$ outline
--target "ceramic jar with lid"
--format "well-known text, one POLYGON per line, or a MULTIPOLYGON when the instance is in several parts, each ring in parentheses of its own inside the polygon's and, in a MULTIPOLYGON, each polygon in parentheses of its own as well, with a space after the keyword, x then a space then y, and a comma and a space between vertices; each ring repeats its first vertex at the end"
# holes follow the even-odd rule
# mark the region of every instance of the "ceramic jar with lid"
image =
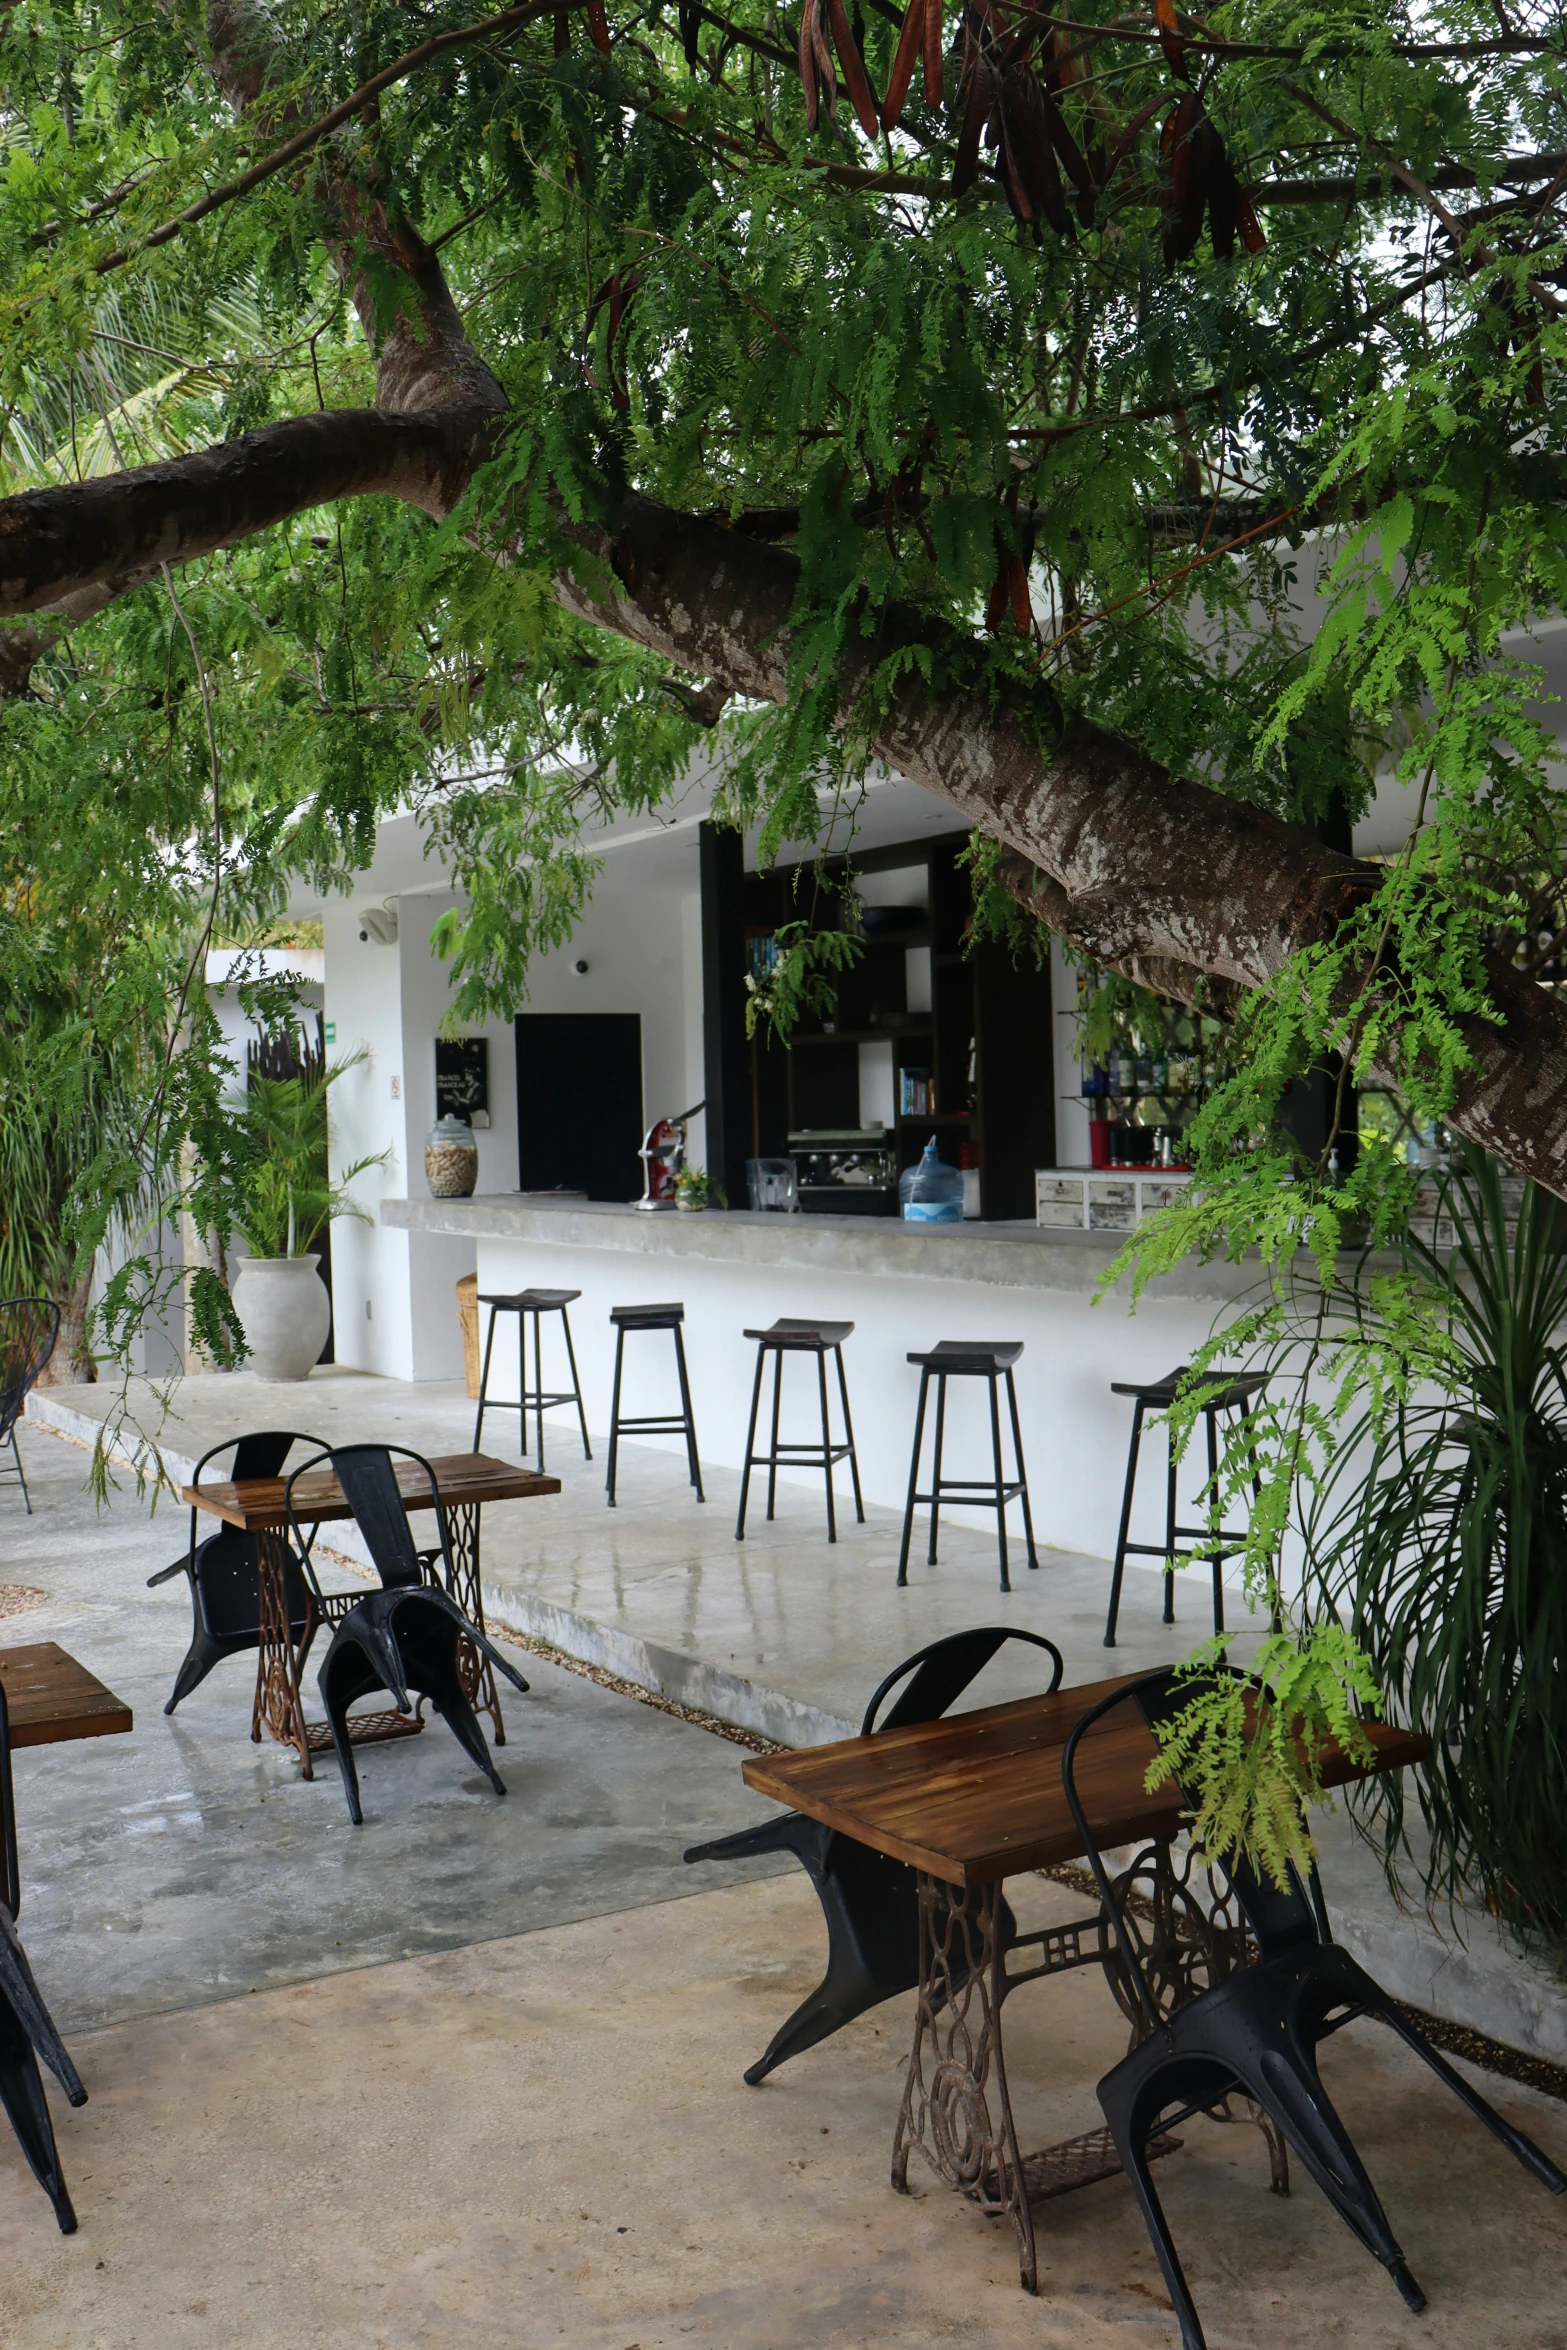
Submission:
POLYGON ((441 1117, 428 1132, 425 1145, 425 1173, 431 1195, 436 1198, 461 1198, 471 1196, 475 1192, 478 1170, 478 1150, 473 1128, 464 1120, 448 1114, 441 1117))

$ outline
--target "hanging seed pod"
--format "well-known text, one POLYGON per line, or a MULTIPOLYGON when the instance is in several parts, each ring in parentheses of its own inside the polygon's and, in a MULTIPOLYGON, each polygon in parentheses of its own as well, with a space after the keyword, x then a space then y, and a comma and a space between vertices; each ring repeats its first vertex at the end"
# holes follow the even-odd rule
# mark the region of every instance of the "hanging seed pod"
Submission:
POLYGON ((999 96, 1000 78, 988 56, 976 50, 969 65, 964 111, 951 186, 953 195, 960 195, 975 184, 978 174, 978 159, 981 139, 995 119, 999 96))
POLYGON ((1169 69, 1180 80, 1189 81, 1190 77, 1185 55, 1184 44, 1179 33, 1172 0, 1155 0, 1155 20, 1161 46, 1169 69))
POLYGON ((1072 231, 1046 115, 1044 93, 1034 71, 1015 62, 1002 74, 1000 106, 1004 178, 1015 215, 1026 224, 1043 218, 1059 236, 1070 236, 1072 231))
POLYGON ((797 48, 798 64, 804 96, 807 127, 813 133, 817 126, 819 110, 816 70, 815 37, 820 0, 803 0, 797 48))
POLYGON ((701 62, 698 43, 701 20, 701 10, 696 0, 678 0, 677 20, 680 38, 688 70, 695 72, 701 62))
POLYGON ((881 126, 884 132, 891 132, 899 123, 912 81, 915 66, 923 43, 926 0, 908 0, 888 87, 881 114, 881 126))
POLYGON ((1232 259, 1237 233, 1247 252, 1254 254, 1264 249, 1266 238, 1252 206, 1241 188, 1220 137, 1210 124, 1207 131, 1213 145, 1209 169, 1209 224, 1213 250, 1218 260, 1232 259))
POLYGON ((879 111, 865 66, 862 52, 847 15, 843 0, 830 0, 830 14, 833 36, 846 87, 858 121, 867 139, 875 141, 880 132, 879 111))
POLYGON ((943 61, 943 17, 942 0, 925 0, 923 39, 923 73, 926 104, 933 112, 941 112, 944 100, 943 61))
POLYGON ((586 15, 593 46, 605 57, 609 57, 611 46, 604 0, 587 0, 586 15))
POLYGON ((1160 155, 1163 177, 1159 200, 1162 214, 1162 244, 1165 262, 1172 267, 1190 257, 1200 237, 1208 194, 1212 135, 1203 109, 1195 94, 1185 94, 1167 119, 1160 138, 1160 155))

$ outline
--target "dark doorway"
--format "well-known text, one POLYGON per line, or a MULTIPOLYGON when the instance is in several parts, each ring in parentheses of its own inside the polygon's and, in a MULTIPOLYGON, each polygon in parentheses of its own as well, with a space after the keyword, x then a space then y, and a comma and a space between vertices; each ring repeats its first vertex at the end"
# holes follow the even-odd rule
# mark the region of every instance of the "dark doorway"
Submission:
POLYGON ((637 1153, 643 1137, 640 1015, 523 1014, 516 1017, 520 1188, 524 1191, 577 1190, 596 1200, 629 1201, 641 1196, 641 1166, 637 1153))

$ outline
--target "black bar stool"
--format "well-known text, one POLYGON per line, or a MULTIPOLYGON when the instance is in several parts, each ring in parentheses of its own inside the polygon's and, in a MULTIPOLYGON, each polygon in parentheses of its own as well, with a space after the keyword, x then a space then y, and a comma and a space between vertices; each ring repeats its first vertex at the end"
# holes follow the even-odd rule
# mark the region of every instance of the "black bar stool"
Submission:
MULTIPOLYGON (((1135 1399, 1125 1486, 1114 1561, 1104 1646, 1114 1648, 1126 1557, 1144 1555, 1165 1559, 1163 1620, 1167 1624, 1174 1623, 1174 1576, 1179 1559, 1178 1540, 1221 1541, 1232 1547, 1212 1554, 1214 1631, 1224 1630, 1222 1567, 1226 1558, 1245 1547, 1246 1535, 1223 1529, 1217 1521, 1218 1413, 1236 1411, 1247 1419, 1251 1400, 1267 1385, 1267 1374, 1231 1374, 1221 1370, 1211 1375, 1213 1383, 1224 1382, 1204 1407, 1209 1478, 1210 1524, 1202 1528, 1177 1524, 1177 1465, 1173 1443, 1169 1446, 1166 1499, 1166 1539, 1163 1546, 1132 1542, 1128 1538, 1144 1417, 1148 1410, 1167 1410, 1173 1405, 1179 1385, 1190 1373, 1184 1364, 1160 1380, 1148 1384, 1112 1383, 1112 1393, 1135 1399)), ((1260 1499, 1260 1478, 1254 1489, 1260 1499)))
POLYGON ((963 1494, 969 1506, 996 1509, 1001 1590, 1010 1591, 1005 1510, 1013 1498, 1021 1501, 1029 1568, 1037 1566, 1012 1369, 1024 1350, 1023 1342, 976 1342, 947 1340, 926 1353, 910 1352, 906 1358, 922 1371, 897 1583, 905 1586, 914 1511, 917 1505, 929 1503, 931 1515, 927 1564, 936 1564, 939 1509, 943 1495, 963 1494), (959 1479, 942 1476, 946 1381, 952 1377, 982 1377, 988 1380, 993 1450, 993 1477, 985 1479, 959 1479), (937 1383, 935 1440, 931 1490, 921 1494, 917 1486, 929 1384, 933 1376, 937 1383), (1017 1473, 1011 1481, 1004 1478, 997 1381, 1005 1379, 1017 1473))
POLYGON ((693 1415, 681 1327, 684 1316, 683 1303, 666 1303, 612 1308, 610 1318, 617 1331, 607 1481, 608 1506, 616 1507, 616 1484, 619 1438, 622 1431, 645 1433, 684 1433, 690 1478, 700 1502, 704 1502, 693 1415), (620 1407, 624 1342, 627 1331, 669 1330, 673 1333, 682 1404, 682 1414, 622 1417, 620 1407))
POLYGON ((849 1460, 858 1522, 865 1522, 841 1346, 854 1329, 854 1322, 820 1322, 782 1317, 766 1330, 746 1329, 745 1338, 758 1341, 758 1354, 735 1538, 743 1542, 751 1467, 765 1465, 769 1469, 766 1518, 773 1520, 778 1465, 820 1466, 824 1470, 829 1543, 836 1543, 835 1505, 832 1470, 837 1460, 849 1460), (779 1442, 782 1358, 788 1352, 814 1354, 817 1359, 822 1432, 820 1442, 779 1442), (766 1358, 771 1352, 774 1366, 770 1451, 758 1454, 753 1450, 766 1358), (825 1360, 829 1352, 835 1357, 846 1441, 834 1442, 831 1433, 825 1360))
POLYGON ((490 1309, 472 1450, 478 1452, 487 1409, 520 1410, 520 1454, 525 1456, 527 1447, 526 1426, 530 1410, 537 1415, 537 1465, 541 1474, 544 1468, 544 1410, 574 1403, 578 1413, 585 1458, 592 1458, 567 1309, 582 1294, 580 1290, 532 1288, 513 1294, 482 1294, 476 1302, 490 1309), (519 1399, 489 1399, 488 1382, 497 1314, 514 1313, 518 1315, 521 1391, 519 1399), (559 1312, 574 1386, 569 1391, 543 1391, 540 1316, 559 1312), (530 1397, 527 1373, 526 1316, 532 1318, 537 1386, 530 1397))

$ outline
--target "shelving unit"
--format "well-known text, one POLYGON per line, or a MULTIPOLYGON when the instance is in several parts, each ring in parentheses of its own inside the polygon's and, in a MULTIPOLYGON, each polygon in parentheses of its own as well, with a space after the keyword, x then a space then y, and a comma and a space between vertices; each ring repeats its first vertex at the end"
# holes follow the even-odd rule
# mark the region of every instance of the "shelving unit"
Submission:
MULTIPOLYGON (((910 905, 921 905, 923 920, 867 939, 860 962, 838 980, 838 1016, 832 1028, 808 1016, 785 1048, 760 1035, 750 1045, 752 1156, 783 1156, 791 1130, 861 1126, 863 1075, 868 1092, 875 1083, 861 1056, 869 1047, 888 1046, 892 1092, 889 1128, 900 1171, 916 1161, 933 1135, 942 1157, 957 1165, 960 1145, 971 1141, 978 1153, 983 1216, 991 1220, 1034 1216, 1034 1173, 1054 1159, 1050 975, 988 943, 967 954, 963 942, 972 907, 967 875, 955 862, 964 843, 949 836, 936 843, 913 841, 854 858, 855 873, 879 876, 882 890, 907 873, 910 905), (929 1071, 937 1106, 920 1114, 898 1110, 902 1071, 929 1071), (909 1001, 909 977, 921 981, 928 967, 930 1010, 909 1001)), ((744 931, 767 933, 808 910, 814 893, 811 873, 790 868, 743 878, 744 931)), ((826 917, 836 919, 839 900, 823 900, 826 917)))

